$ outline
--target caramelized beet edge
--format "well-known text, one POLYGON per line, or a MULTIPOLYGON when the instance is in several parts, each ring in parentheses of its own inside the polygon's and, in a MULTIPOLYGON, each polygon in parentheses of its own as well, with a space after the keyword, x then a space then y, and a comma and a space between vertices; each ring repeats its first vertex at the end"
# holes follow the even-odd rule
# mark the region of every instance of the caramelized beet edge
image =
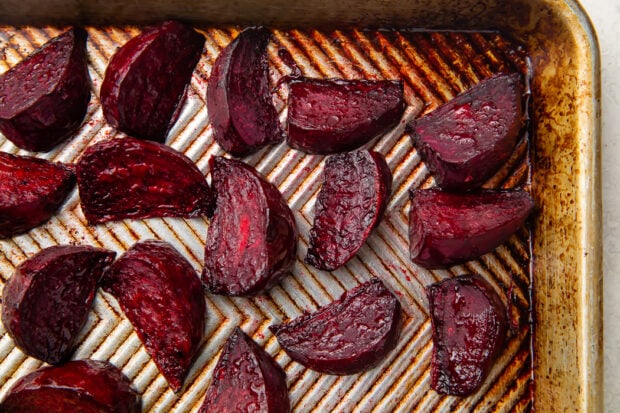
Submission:
POLYGON ((118 138, 100 142, 88 148, 78 161, 76 170, 82 208, 87 221, 92 224, 129 218, 134 219, 157 217, 182 217, 187 218, 212 214, 213 196, 205 178, 195 164, 184 155, 165 145, 131 138, 118 138))
POLYGON ((139 395, 131 386, 129 379, 115 366, 105 361, 85 360, 68 361, 62 365, 41 368, 17 380, 0 404, 0 412, 7 413, 65 413, 69 412, 94 413, 139 413, 141 409, 141 399, 139 395))
POLYGON ((484 80, 423 117, 412 122, 408 126, 412 132, 413 142, 439 187, 456 191, 463 191, 478 188, 506 162, 512 153, 526 121, 523 99, 523 87, 519 74, 499 74, 484 80))
POLYGON ((204 36, 188 25, 175 21, 167 21, 146 29, 139 35, 130 40, 112 56, 104 77, 100 93, 103 112, 107 122, 114 127, 137 138, 163 142, 179 114, 194 70, 200 58, 205 40, 204 36))
POLYGON ((240 329, 237 326, 226 342, 213 374, 213 380, 207 391, 200 413, 230 413, 256 411, 271 413, 289 413, 290 409, 285 373, 275 360, 240 329))
POLYGON ((55 214, 63 203, 75 184, 76 178, 72 170, 63 165, 32 157, 21 156, 0 152, 0 238, 6 238, 23 233, 42 224, 55 214))
POLYGON ((326 161, 323 178, 323 184, 317 198, 313 225, 310 231, 308 251, 305 260, 308 264, 323 270, 334 270, 345 264, 356 254, 372 231, 380 222, 388 202, 391 189, 392 175, 383 155, 373 151, 360 150, 331 156, 326 161))
POLYGON ((428 269, 449 267, 481 256, 493 250, 501 244, 521 227, 534 209, 534 201, 525 190, 485 190, 463 194, 450 193, 437 189, 411 190, 411 204, 409 216, 410 257, 416 263, 428 269))
POLYGON ((371 280, 345 293, 337 300, 310 314, 303 315, 286 323, 270 326, 270 330, 275 334, 281 346, 292 359, 313 370, 324 373, 342 375, 359 373, 375 366, 396 346, 401 326, 401 306, 395 296, 377 279, 371 280))
POLYGON ((28 355, 51 364, 55 364, 65 361, 73 352, 77 344, 76 340, 86 321, 94 299, 98 283, 104 271, 114 260, 115 252, 86 246, 63 245, 46 248, 19 265, 13 275, 5 285, 2 298, 2 322, 17 346, 28 355))
POLYGON ((288 100, 288 130, 287 143, 292 147, 308 153, 327 154, 349 151, 359 147, 396 126, 402 117, 405 107, 402 81, 392 80, 372 80, 316 79, 303 78, 290 82, 290 90, 288 100))
POLYGON ((137 243, 121 256, 104 275, 102 285, 105 291, 113 295, 118 301, 125 315, 132 324, 149 354, 174 391, 178 392, 197 354, 204 337, 206 318, 206 305, 201 283, 190 263, 167 242, 149 240, 137 243))
POLYGON ((205 262, 202 278, 207 288, 213 293, 231 295, 252 295, 262 292, 279 282, 282 277, 289 273, 296 256, 298 232, 294 216, 278 189, 264 178, 252 167, 240 161, 214 156, 210 161, 213 187, 216 195, 216 208, 208 230, 205 249, 205 262))
POLYGON ((439 393, 460 396, 469 396, 480 388, 505 342, 508 326, 507 314, 505 306, 496 292, 483 278, 477 275, 464 275, 452 279, 448 279, 431 285, 427 288, 433 332, 433 356, 431 366, 432 388, 439 393))
POLYGON ((208 82, 207 99, 207 109, 213 129, 214 139, 227 152, 235 156, 245 156, 267 145, 282 141, 284 137, 272 99, 266 50, 271 34, 265 27, 253 27, 244 30, 222 51, 215 62, 208 82))
POLYGON ((91 82, 87 67, 86 46, 87 33, 82 28, 73 28, 52 39, 28 57, 0 76, 0 131, 18 147, 31 151, 47 152, 69 137, 78 130, 86 114, 91 94, 91 82))

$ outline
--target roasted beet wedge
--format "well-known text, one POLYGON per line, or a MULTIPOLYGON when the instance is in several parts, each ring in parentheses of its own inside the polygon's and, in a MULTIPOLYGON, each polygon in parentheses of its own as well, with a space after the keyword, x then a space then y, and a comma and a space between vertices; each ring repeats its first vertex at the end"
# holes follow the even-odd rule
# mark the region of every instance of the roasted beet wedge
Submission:
POLYGON ((9 390, 4 399, 0 404, 0 412, 6 413, 139 413, 141 409, 141 399, 138 393, 132 388, 128 379, 118 368, 108 362, 91 360, 77 360, 58 366, 45 367, 35 371, 19 379, 9 390))
POLYGON ((134 219, 171 216, 188 218, 212 213, 213 196, 204 176, 192 161, 184 155, 165 145, 131 138, 105 140, 88 148, 78 161, 76 170, 82 209, 87 220, 91 224, 128 218, 134 219))
POLYGON ((176 121, 185 98, 186 89, 191 79, 194 69, 200 58, 205 40, 204 36, 198 33, 189 26, 175 21, 167 21, 146 29, 139 35, 129 41, 112 57, 106 70, 100 93, 101 104, 106 121, 112 126, 130 135, 143 139, 164 142, 169 130, 176 121))
POLYGON ((203 340, 206 320, 206 305, 201 283, 195 271, 186 259, 168 243, 152 240, 137 243, 121 256, 104 275, 102 282, 103 288, 117 299, 125 315, 132 324, 146 349, 173 390, 179 391, 203 340))
POLYGON ((208 113, 213 129, 214 138, 223 149, 235 156, 247 155, 267 145, 284 140, 284 134, 280 127, 276 108, 273 106, 266 49, 270 38, 270 32, 263 27, 245 29, 221 52, 214 64, 208 84, 207 97, 207 105, 208 113))
POLYGON ((334 270, 343 265, 355 255, 374 227, 378 225, 386 208, 390 193, 392 180, 392 174, 383 156, 377 152, 364 150, 330 156, 327 160, 323 178, 323 185, 316 200, 314 222, 310 232, 309 247, 305 261, 314 267, 325 270, 334 270))
POLYGON ((291 82, 288 103, 288 132, 287 143, 292 147, 309 153, 320 154, 327 154, 348 151, 359 147, 396 126, 402 117, 405 107, 402 81, 380 80, 302 79, 291 82))
POLYGON ((76 346, 76 340, 87 319, 95 294, 98 283, 105 269, 112 263, 116 254, 111 251, 85 246, 64 245, 46 248, 27 260, 17 267, 15 272, 5 285, 2 300, 2 322, 15 343, 24 353, 51 364, 55 364, 65 361, 72 353, 76 346))
POLYGON ((525 122, 522 98, 522 86, 519 74, 497 75, 482 81, 470 89, 421 118, 414 121, 408 127, 413 130, 413 142, 439 186, 446 189, 462 191, 479 187, 505 163, 514 149, 525 122))
POLYGON ((207 233, 205 253, 205 263, 202 278, 207 288, 213 293, 238 296, 256 294, 269 288, 278 282, 291 268, 295 260, 298 234, 294 216, 278 189, 272 184, 268 182, 253 168, 242 162, 214 156, 210 161, 213 187, 216 194, 216 208, 207 233))
POLYGON ((428 189, 411 191, 411 206, 409 218, 410 257, 416 263, 428 269, 443 268, 470 260, 492 251, 520 228, 533 210, 534 204, 530 195, 522 190, 485 190, 473 193, 461 194, 448 193, 438 189, 428 189))
POLYGON ((213 380, 207 391, 205 399, 199 413, 226 413, 249 412, 274 413, 290 413, 290 404, 288 396, 285 373, 272 357, 267 353, 240 329, 237 327, 227 341, 221 354, 213 374, 213 380))
POLYGON ((508 324, 506 309, 499 296, 484 279, 476 275, 465 275, 433 284, 427 288, 433 332, 433 356, 431 366, 432 388, 439 393, 460 396, 467 396, 475 392, 485 379, 493 363, 500 352, 506 337, 508 324))
POLYGON ((90 87, 91 83, 87 67, 86 48, 86 31, 76 28, 68 31, 46 43, 33 54, 0 76, 0 131, 18 147, 31 151, 49 151, 76 132, 85 116, 91 93, 90 87))
POLYGON ((75 184, 75 175, 67 166, 32 157, 19 156, 0 152, 0 238, 7 238, 27 231, 47 221, 60 207, 75 184))
POLYGON ((394 295, 377 278, 371 280, 347 292, 339 299, 313 313, 301 316, 286 323, 269 327, 282 347, 291 358, 305 366, 318 372, 341 375, 354 374, 370 369, 380 362, 396 345, 401 325, 401 307, 394 295))

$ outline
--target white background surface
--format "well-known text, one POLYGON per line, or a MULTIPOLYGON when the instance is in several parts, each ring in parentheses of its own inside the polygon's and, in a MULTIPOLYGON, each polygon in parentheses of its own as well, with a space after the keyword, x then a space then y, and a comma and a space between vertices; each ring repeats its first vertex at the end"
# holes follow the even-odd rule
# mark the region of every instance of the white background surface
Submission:
POLYGON ((620 182, 620 0, 580 0, 591 19, 598 35, 602 59, 602 124, 603 128, 602 141, 603 225, 604 263, 604 348, 605 378, 605 410, 609 413, 620 413, 620 192, 619 188, 620 182))

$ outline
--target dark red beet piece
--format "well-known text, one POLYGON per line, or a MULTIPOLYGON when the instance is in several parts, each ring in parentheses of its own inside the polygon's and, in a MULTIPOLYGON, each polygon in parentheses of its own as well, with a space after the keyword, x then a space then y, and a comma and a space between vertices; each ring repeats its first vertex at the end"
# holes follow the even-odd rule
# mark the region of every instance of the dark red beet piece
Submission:
POLYGON ((500 352, 505 340, 508 326, 506 309, 499 296, 483 278, 477 275, 464 275, 427 286, 433 332, 433 356, 431 366, 432 388, 439 393, 460 396, 468 396, 475 392, 485 379, 493 363, 500 352))
POLYGON ((176 121, 185 98, 186 89, 190 82, 194 69, 200 58, 205 40, 204 36, 200 34, 187 25, 176 21, 167 21, 146 29, 139 35, 129 41, 110 59, 101 88, 100 95, 103 112, 107 122, 112 126, 130 135, 143 139, 164 142, 169 130, 176 121))
POLYGON ((82 209, 87 220, 91 224, 128 218, 134 219, 171 216, 188 218, 212 213, 213 196, 204 176, 192 161, 184 155, 165 145, 131 138, 105 140, 88 148, 79 160, 76 169, 82 209))
POLYGON ((196 273, 188 261, 167 242, 149 240, 137 243, 121 256, 103 276, 102 285, 105 291, 113 295, 118 301, 125 315, 133 325, 140 339, 173 390, 179 391, 203 340, 206 320, 206 305, 201 283, 196 273))
POLYGON ((51 364, 56 364, 64 361, 71 356, 77 344, 76 340, 86 321, 95 296, 97 285, 104 271, 112 262, 116 254, 111 251, 85 246, 64 245, 46 248, 19 265, 4 287, 2 301, 2 322, 18 347, 27 354, 51 364))
POLYGON ((91 82, 87 67, 86 48, 86 32, 82 29, 74 28, 49 41, 34 53, 0 76, 0 131, 18 147, 31 151, 49 151, 76 132, 85 116, 91 93, 91 82))
POLYGON ((461 194, 448 193, 438 189, 410 191, 411 203, 409 221, 410 257, 416 263, 428 269, 443 268, 476 258, 495 249, 522 226, 534 208, 534 204, 530 194, 522 190, 485 190, 473 193, 461 194))
POLYGON ((75 183, 75 175, 67 166, 32 157, 19 156, 0 152, 0 238, 7 238, 27 231, 40 225, 48 220, 60 207, 72 189, 75 183))
POLYGON ((207 391, 205 399, 199 413, 210 413, 214 412, 223 413, 252 412, 273 413, 290 413, 290 404, 288 396, 285 373, 275 360, 240 329, 237 327, 227 341, 221 354, 213 374, 213 380, 207 391))
POLYGON ((497 75, 482 81, 470 89, 421 118, 414 121, 408 127, 413 130, 413 142, 439 186, 448 189, 462 191, 479 187, 489 178, 508 160, 514 149, 521 130, 525 123, 520 75, 497 75))
POLYGON ((136 413, 141 412, 141 399, 138 393, 132 388, 129 379, 117 368, 108 362, 91 360, 77 360, 58 366, 45 367, 35 371, 19 379, 10 389, 4 399, 0 404, 0 412, 5 413, 136 413))
POLYGON ((308 153, 325 154, 348 151, 357 148, 391 129, 399 123, 405 109, 402 81, 382 80, 373 81, 367 80, 319 79, 302 79, 291 82, 288 103, 288 134, 287 143, 292 147, 308 153))
POLYGON ((210 291, 217 294, 236 295, 251 295, 264 291, 278 282, 292 267, 296 254, 298 233, 294 216, 278 189, 264 178, 253 168, 243 162, 214 156, 210 161, 213 187, 216 194, 216 208, 208 230, 205 251, 205 264, 202 276, 203 281, 210 291))
POLYGON ((208 84, 207 97, 207 108, 216 142, 226 151, 235 156, 246 155, 272 143, 282 141, 284 137, 272 99, 266 50, 271 34, 266 28, 259 27, 245 29, 221 52, 214 64, 208 84))
POLYGON ((343 265, 354 256, 365 241, 374 227, 378 225, 386 208, 390 193, 392 180, 392 174, 383 156, 377 152, 363 150, 334 155, 327 159, 323 178, 323 185, 316 200, 314 222, 310 232, 309 247, 305 261, 317 268, 325 270, 334 270, 343 265))
POLYGON ((370 369, 380 362, 396 345, 400 331, 401 321, 401 307, 394 295, 377 278, 371 280, 347 292, 337 300, 313 313, 304 315, 283 324, 270 326, 270 330, 275 334, 281 346, 292 359, 313 370, 324 373, 342 375, 353 374, 370 369))

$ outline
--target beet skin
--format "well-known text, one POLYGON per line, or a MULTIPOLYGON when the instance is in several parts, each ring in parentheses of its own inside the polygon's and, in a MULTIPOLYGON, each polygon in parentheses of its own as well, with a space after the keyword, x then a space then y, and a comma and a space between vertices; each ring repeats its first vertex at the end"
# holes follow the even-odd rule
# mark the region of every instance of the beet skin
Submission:
POLYGON ((45 367, 35 371, 19 379, 9 390, 4 399, 0 404, 0 413, 70 413, 74 412, 85 413, 141 413, 141 399, 138 393, 132 388, 128 379, 118 368, 108 362, 91 360, 77 360, 58 366, 45 367))
POLYGON ((514 149, 525 122, 520 74, 511 75, 497 75, 483 81, 423 117, 412 122, 408 127, 413 130, 413 142, 439 186, 446 189, 461 191, 478 188, 508 160, 514 149))
POLYGON ((235 156, 244 156, 270 144, 282 141, 285 137, 279 123, 277 111, 273 105, 266 49, 271 35, 267 29, 260 27, 245 29, 222 51, 215 62, 208 82, 207 99, 208 114, 213 128, 214 140, 226 151, 235 156))
POLYGON ((72 189, 75 183, 75 175, 67 166, 32 157, 19 156, 0 152, 0 238, 7 238, 27 231, 40 225, 48 220, 61 206, 72 189))
POLYGON ((482 384, 505 342, 508 324, 506 309, 499 296, 483 278, 477 275, 465 275, 433 284, 427 288, 433 332, 433 355, 431 367, 432 388, 439 393, 460 396, 472 395, 482 384))
POLYGON ((63 245, 50 247, 41 251, 18 266, 15 272, 5 285, 2 300, 2 322, 15 343, 24 353, 51 364, 56 364, 64 361, 71 356, 77 344, 76 340, 86 321, 94 299, 98 283, 104 271, 114 260, 115 252, 86 246, 63 245))
POLYGON ((237 327, 227 341, 221 354, 213 374, 213 381, 207 390, 205 400, 199 413, 210 413, 214 412, 223 413, 252 412, 273 413, 290 413, 290 404, 288 396, 285 373, 275 360, 240 329, 237 327))
POLYGON ((311 314, 305 314, 286 323, 269 327, 282 347, 291 358, 310 369, 324 373, 341 375, 354 374, 370 369, 379 363, 396 345, 400 331, 401 321, 401 306, 393 294, 377 278, 371 280, 347 292, 337 300, 311 314))
POLYGON ((409 221, 410 257, 416 263, 428 269, 444 268, 476 258, 495 249, 521 227, 534 208, 533 200, 527 192, 522 190, 487 190, 463 194, 448 193, 438 189, 412 190, 409 221))
POLYGON ((105 274, 102 280, 103 289, 115 297, 157 366, 174 391, 179 391, 203 340, 206 320, 206 305, 201 283, 191 264, 168 243, 160 241, 150 240, 137 243, 121 256, 105 274))
POLYGON ((213 198, 205 177, 189 158, 169 147, 162 144, 130 138, 118 138, 100 142, 88 148, 79 160, 76 169, 82 209, 88 222, 94 224, 127 218, 134 219, 171 216, 187 218, 211 214, 213 198))
POLYGON ((208 230, 205 251, 205 264, 202 276, 203 281, 210 291, 217 294, 236 295, 253 295, 270 288, 289 272, 294 262, 296 254, 298 234, 294 216, 278 189, 264 178, 253 168, 243 162, 214 156, 210 161, 213 188, 216 195, 216 208, 208 230))
POLYGON ((390 193, 392 180, 392 174, 383 156, 375 151, 360 150, 331 156, 327 159, 324 172, 323 183, 316 202, 314 222, 310 232, 309 247, 305 261, 317 268, 325 270, 335 270, 343 265, 354 256, 365 241, 374 227, 378 225, 386 208, 390 193))
POLYGON ((326 154, 349 151, 357 148, 395 127, 400 120, 405 109, 402 81, 380 80, 375 81, 365 80, 324 79, 300 79, 291 82, 288 103, 288 132, 287 143, 292 147, 308 153, 326 154))
POLYGON ((132 136, 142 139, 164 142, 166 135, 177 119, 184 101, 187 87, 191 80, 192 74, 200 58, 205 41, 204 37, 189 26, 176 21, 167 21, 146 29, 139 35, 129 41, 112 57, 106 70, 100 93, 101 104, 106 121, 112 126, 132 136))
POLYGON ((87 67, 86 46, 87 33, 82 29, 74 28, 49 41, 34 53, 0 76, 0 131, 18 147, 31 151, 47 152, 76 132, 85 116, 91 93, 91 82, 87 67))

